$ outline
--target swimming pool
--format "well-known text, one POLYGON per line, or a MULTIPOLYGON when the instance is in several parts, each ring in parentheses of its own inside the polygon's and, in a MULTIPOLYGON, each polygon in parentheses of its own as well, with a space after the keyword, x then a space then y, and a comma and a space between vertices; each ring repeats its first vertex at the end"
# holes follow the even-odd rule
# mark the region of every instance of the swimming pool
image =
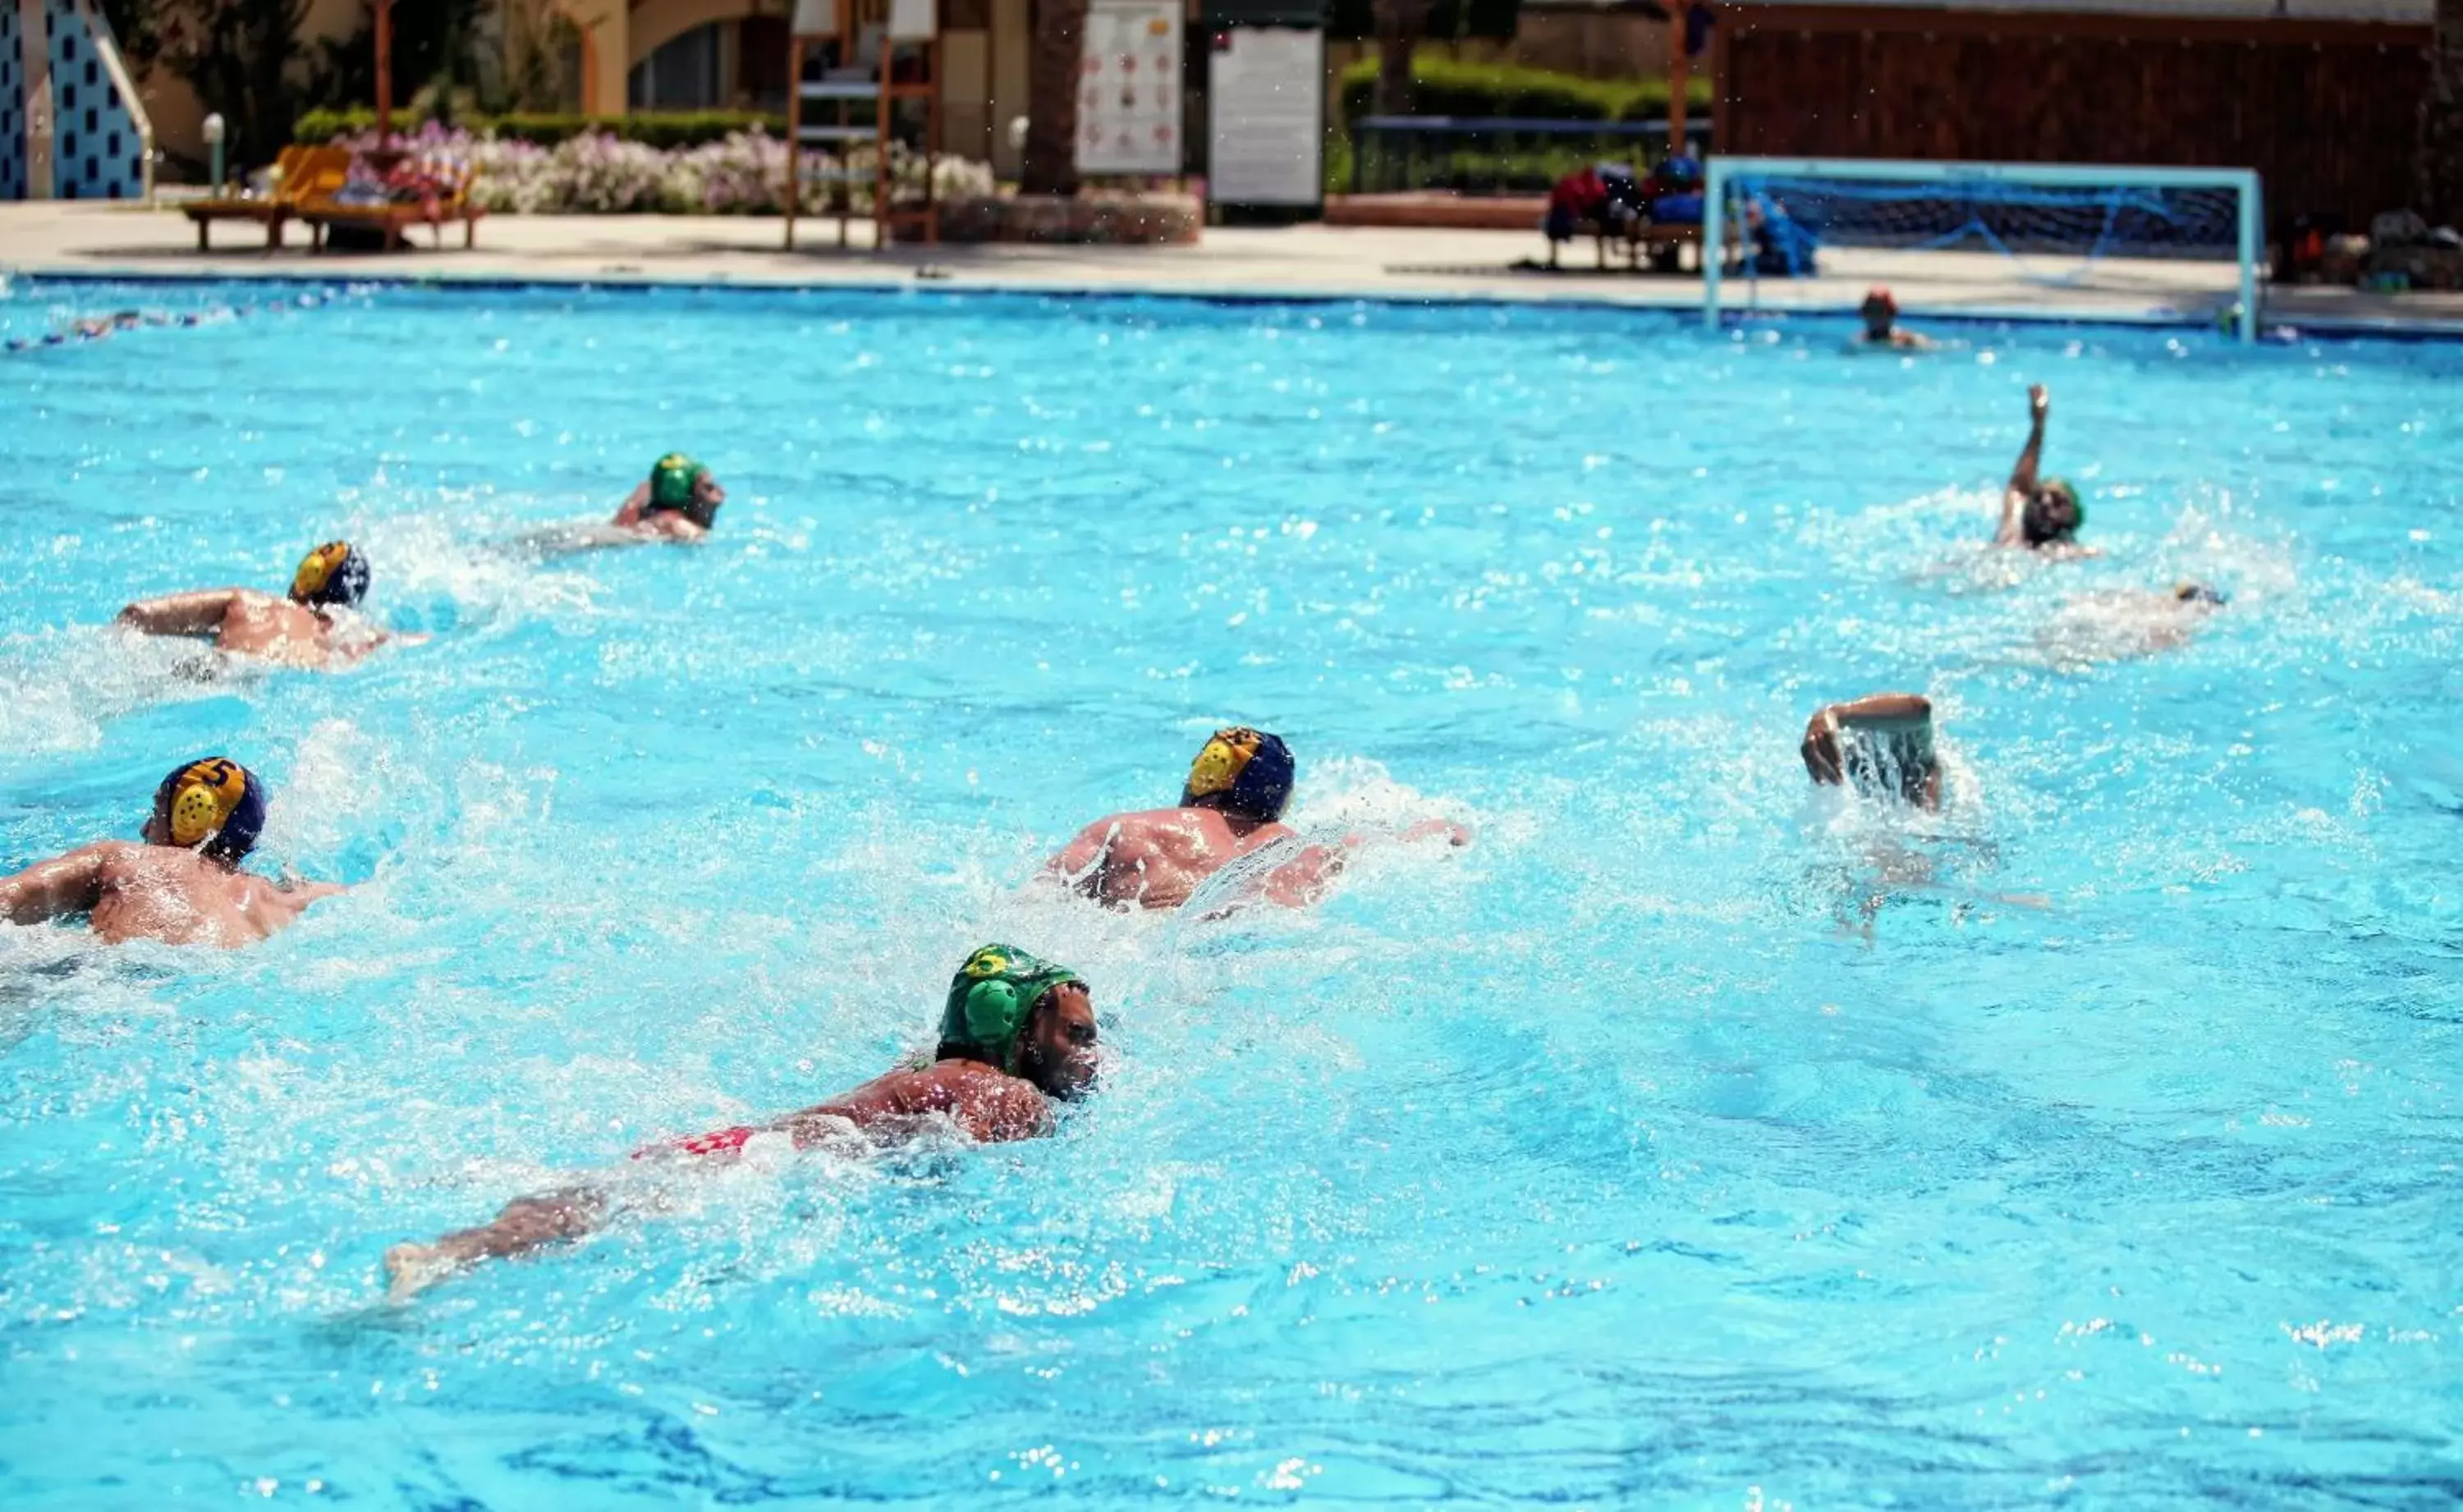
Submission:
POLYGON ((360 885, 250 952, 91 951, 72 932, 0 929, 0 1488, 11 1505, 154 1508, 171 1501, 607 1508, 1070 1493, 1089 1500, 1718 1505, 2447 1503, 2463 1483, 2463 1146, 2458 627, 2463 627, 2463 349, 2360 341, 2244 351, 2199 333, 1979 327, 1965 350, 1909 361, 1841 356, 1845 325, 1803 320, 1710 339, 1678 314, 803 292, 366 290, 272 311, 262 290, 18 283, 0 304, 0 337, 114 309, 260 305, 243 319, 0 357, 0 866, 133 828, 163 769, 214 749, 254 764, 276 792, 258 863, 360 885), (1093 981, 1116 1057, 1107 1088, 1048 1142, 722 1176, 673 1217, 377 1307, 379 1255, 652 1139, 810 1103, 923 1041, 958 957, 992 938, 1068 961, 1093 981), (1480 827, 1474 850, 1373 852, 1324 908, 1211 924, 1055 905, 1016 891, 1041 855, 1099 813, 1168 801, 1205 732, 1237 719, 1291 739, 1304 828, 1448 812, 1480 827), (232 581, 277 587, 303 550, 346 532, 374 559, 373 612, 436 637, 347 673, 194 682, 103 627, 132 595, 232 581), (1890 686, 1937 703, 1957 800, 1922 826, 1815 797, 1794 748, 1817 704, 1890 686), (605 513, 667 447, 707 459, 732 492, 711 544, 535 563, 498 544, 539 524, 605 513), (2102 559, 2033 572, 1977 551, 2035 380, 2055 392, 2048 466, 2082 481, 2102 559), (2110 661, 2075 599, 2193 575, 2234 595, 2186 648, 2110 661))

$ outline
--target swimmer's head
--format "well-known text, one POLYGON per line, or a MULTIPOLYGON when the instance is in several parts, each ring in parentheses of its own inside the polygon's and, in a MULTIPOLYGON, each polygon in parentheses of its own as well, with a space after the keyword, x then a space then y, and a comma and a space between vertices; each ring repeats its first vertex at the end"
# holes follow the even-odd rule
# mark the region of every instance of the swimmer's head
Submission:
POLYGON ((2023 508, 2021 526, 2027 545, 2037 547, 2071 541, 2085 520, 2084 507, 2074 486, 2066 479, 2056 477, 2042 479, 2023 508))
POLYGON ((2185 580, 2175 585, 2172 596, 2178 602, 2208 607, 2221 607, 2229 602, 2228 596, 2212 587, 2193 581, 2185 580))
POLYGON ((365 557, 349 542, 336 541, 319 546, 303 558, 295 572, 289 596, 293 601, 313 608, 356 607, 369 587, 370 570, 365 557))
POLYGON ((244 767, 223 756, 192 762, 170 772, 158 787, 151 812, 142 834, 148 843, 192 849, 202 846, 205 857, 233 867, 254 848, 266 818, 266 802, 262 784, 244 767))
POLYGON ((1247 727, 1229 727, 1216 731, 1194 761, 1181 799, 1181 806, 1209 808, 1264 824, 1278 821, 1288 802, 1295 775, 1295 763, 1287 745, 1277 736, 1247 727))
POLYGON ((667 510, 681 513, 706 529, 710 527, 727 495, 708 467, 685 453, 672 452, 661 457, 650 471, 648 511, 667 510))
POLYGON ((1867 335, 1876 338, 1886 336, 1892 328, 1900 309, 1887 287, 1874 286, 1868 290, 1859 310, 1867 335))
POLYGON ((1026 1079, 1053 1097, 1073 1097, 1090 1085, 1096 1075, 1098 1030, 1088 989, 1076 973, 1004 944, 985 944, 970 955, 953 978, 944 1012, 936 1059, 976 1059, 1026 1079))

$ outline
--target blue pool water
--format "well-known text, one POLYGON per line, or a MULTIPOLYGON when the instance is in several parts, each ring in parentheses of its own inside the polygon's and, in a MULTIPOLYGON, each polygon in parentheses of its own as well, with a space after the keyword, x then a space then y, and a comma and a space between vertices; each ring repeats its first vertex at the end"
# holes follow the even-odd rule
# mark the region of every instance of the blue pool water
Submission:
MULTIPOLYGON (((688 1507, 1066 1494, 1088 1501, 1799 1506, 2449 1505, 2463 1489, 2463 349, 2354 341, 2241 351, 2203 333, 1975 329, 1967 349, 1911 362, 1841 356, 1843 326, 1805 321, 1712 338, 1673 317, 1594 312, 727 292, 380 291, 0 359, 0 868, 134 826, 163 769, 216 749, 253 764, 276 790, 259 866, 358 884, 259 949, 93 951, 74 930, 0 928, 0 1500, 15 1506, 688 1507), (1106 1014, 1109 1084, 1048 1142, 722 1174, 582 1248, 455 1280, 402 1310, 380 1307, 379 1256, 651 1140, 799 1106, 870 1076, 923 1040, 958 957, 992 938, 1076 963, 1106 1014), (1236 719, 1291 739, 1302 828, 1380 827, 1433 810, 1478 825, 1471 852, 1372 851, 1322 909, 1222 921, 1112 916, 1019 892, 1039 858, 1088 818, 1169 800, 1205 732, 1236 719), (435 637, 344 674, 196 681, 105 627, 131 595, 234 581, 278 587, 306 547, 346 532, 374 559, 376 614, 435 637), (1923 824, 1813 794, 1795 745, 1820 702, 1892 686, 1931 695, 1954 766, 1950 811, 1923 824), (733 494, 711 544, 535 563, 499 544, 539 525, 606 513, 666 447, 708 459, 733 494), (2055 392, 2049 467, 2082 480, 2102 559, 2039 570, 1979 551, 2036 380, 2055 392), (2142 658, 2091 599, 2193 575, 2234 595, 2186 647, 2142 658)), ((19 282, 0 303, 0 338, 118 307, 207 308, 234 291, 19 282)))

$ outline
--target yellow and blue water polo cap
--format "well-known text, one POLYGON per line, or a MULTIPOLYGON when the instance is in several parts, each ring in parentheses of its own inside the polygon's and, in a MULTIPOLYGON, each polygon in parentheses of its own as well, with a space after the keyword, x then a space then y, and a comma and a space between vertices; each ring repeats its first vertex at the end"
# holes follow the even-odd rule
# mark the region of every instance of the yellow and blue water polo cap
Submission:
POLYGON ((1263 822, 1278 820, 1288 802, 1295 776, 1295 763, 1287 745, 1277 736, 1242 725, 1217 730, 1193 762, 1181 802, 1185 808, 1208 799, 1226 811, 1263 822))
POLYGON ((266 802, 262 784, 246 768, 229 758, 217 756, 192 762, 173 770, 159 784, 153 810, 165 828, 171 844, 186 849, 204 845, 204 855, 234 865, 254 848, 266 819, 266 802))
POLYGON ((355 607, 365 594, 371 574, 366 558, 347 541, 335 541, 319 546, 303 558, 296 571, 289 596, 295 602, 311 607, 355 607))

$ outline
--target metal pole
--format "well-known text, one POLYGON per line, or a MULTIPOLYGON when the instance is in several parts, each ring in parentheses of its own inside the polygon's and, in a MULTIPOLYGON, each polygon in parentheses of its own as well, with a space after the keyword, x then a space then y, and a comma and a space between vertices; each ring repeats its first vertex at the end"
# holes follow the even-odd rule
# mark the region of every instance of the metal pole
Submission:
POLYGON ((1689 60, 1687 49, 1687 6, 1680 1, 1668 7, 1670 57, 1668 76, 1669 97, 1667 108, 1667 151, 1671 156, 1682 152, 1685 144, 1689 60))
POLYGON ((1704 324, 1714 333, 1720 325, 1720 295, 1724 258, 1724 235, 1726 228, 1726 184, 1723 160, 1714 154, 1708 161, 1703 210, 1702 266, 1705 291, 1704 324))
POLYGON ((392 93, 390 75, 391 33, 390 17, 390 0, 374 0, 373 14, 375 59, 375 103, 380 153, 389 148, 391 129, 392 93))
POLYGON ((2245 178, 2238 196, 2238 248, 2240 259, 2240 305, 2239 338, 2244 345, 2256 341, 2259 316, 2256 272, 2258 258, 2261 254, 2259 184, 2254 171, 2245 178))
POLYGON ((789 54, 789 91, 787 114, 786 174, 784 212, 785 226, 784 248, 791 251, 795 249, 796 226, 801 187, 801 147, 803 41, 801 34, 791 35, 789 54))

